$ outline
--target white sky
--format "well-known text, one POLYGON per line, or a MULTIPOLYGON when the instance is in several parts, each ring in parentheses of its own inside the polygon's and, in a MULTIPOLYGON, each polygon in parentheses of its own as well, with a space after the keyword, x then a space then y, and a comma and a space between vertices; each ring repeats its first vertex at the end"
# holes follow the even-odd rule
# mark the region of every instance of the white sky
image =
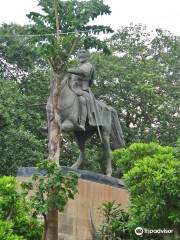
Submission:
MULTIPOLYGON (((102 16, 97 18, 96 23, 106 25, 110 25, 113 29, 117 29, 123 26, 128 26, 132 21, 134 24, 141 23, 147 25, 148 29, 152 30, 159 27, 165 30, 168 30, 177 35, 180 35, 180 0, 104 0, 104 3, 108 4, 111 7, 112 13, 110 16, 102 16)), ((37 0, 0 0, 0 24, 4 22, 8 23, 13 22, 20 24, 28 23, 28 19, 25 15, 31 11, 37 11, 37 0)))

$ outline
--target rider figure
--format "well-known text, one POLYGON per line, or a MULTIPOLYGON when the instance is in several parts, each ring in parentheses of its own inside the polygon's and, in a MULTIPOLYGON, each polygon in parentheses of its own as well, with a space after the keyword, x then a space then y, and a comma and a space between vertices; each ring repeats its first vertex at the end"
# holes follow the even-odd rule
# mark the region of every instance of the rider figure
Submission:
POLYGON ((71 68, 67 70, 67 72, 72 74, 72 87, 74 91, 75 91, 78 97, 79 101, 79 117, 78 121, 79 125, 78 127, 82 130, 85 131, 85 125, 87 117, 87 102, 89 94, 89 89, 93 82, 95 75, 95 69, 93 65, 87 62, 90 55, 89 51, 85 49, 80 49, 77 55, 79 59, 80 65, 79 67, 75 68, 71 68))

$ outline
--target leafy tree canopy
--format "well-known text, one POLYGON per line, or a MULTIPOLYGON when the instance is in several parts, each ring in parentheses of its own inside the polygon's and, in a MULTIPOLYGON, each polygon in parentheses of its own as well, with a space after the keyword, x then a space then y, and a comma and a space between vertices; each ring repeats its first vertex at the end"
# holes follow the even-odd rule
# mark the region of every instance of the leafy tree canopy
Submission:
POLYGON ((172 34, 158 30, 156 35, 150 37, 146 29, 140 25, 131 25, 121 29, 112 36, 108 43, 113 54, 112 56, 105 56, 101 54, 94 54, 91 61, 96 65, 97 73, 97 79, 94 91, 98 97, 105 101, 110 105, 116 108, 122 123, 126 141, 127 144, 140 141, 150 142, 151 141, 158 141, 163 144, 168 145, 175 144, 178 137, 180 123, 179 112, 179 70, 180 65, 179 58, 179 53, 180 39, 172 34))
POLYGON ((46 152, 45 148, 45 141, 38 136, 37 130, 41 125, 41 119, 38 113, 34 114, 33 111, 28 112, 28 110, 26 107, 27 99, 25 95, 20 92, 16 83, 12 81, 1 79, 0 82, 0 93, 1 97, 0 106, 0 163, 0 175, 4 175, 15 174, 17 166, 31 166, 43 158, 46 152))
POLYGON ((78 1, 77 0, 63 1, 57 0, 57 6, 54 5, 53 1, 38 0, 39 4, 41 8, 43 13, 31 12, 27 15, 34 23, 32 26, 31 30, 33 34, 39 34, 40 36, 35 37, 32 39, 38 48, 41 53, 50 61, 53 66, 54 70, 59 71, 62 67, 66 67, 66 65, 71 55, 75 53, 78 49, 84 45, 87 48, 93 48, 102 49, 106 52, 108 52, 108 49, 105 43, 101 41, 91 34, 98 34, 101 32, 112 32, 112 29, 108 26, 98 25, 89 25, 88 23, 95 18, 100 15, 109 14, 111 13, 109 6, 105 5, 102 0, 78 1), (61 37, 55 38, 55 33, 60 34, 61 37), (57 14, 55 18, 55 8, 57 10, 57 14))
POLYGON ((33 47, 33 46, 30 41, 30 38, 25 35, 31 34, 30 33, 30 26, 22 26, 15 24, 5 24, 5 23, 0 26, 0 54, 1 72, 6 73, 6 75, 12 78, 17 79, 23 76, 25 76, 25 72, 28 72, 33 69, 34 66, 37 61, 38 63, 39 56, 37 52, 33 47))

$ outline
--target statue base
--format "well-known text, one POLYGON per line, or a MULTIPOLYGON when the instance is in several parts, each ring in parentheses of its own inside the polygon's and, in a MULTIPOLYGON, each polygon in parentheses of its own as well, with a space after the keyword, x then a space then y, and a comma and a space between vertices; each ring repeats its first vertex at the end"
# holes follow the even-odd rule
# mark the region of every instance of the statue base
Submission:
MULTIPOLYGON (((59 214, 59 240, 92 240, 96 230, 98 229, 103 220, 102 214, 99 209, 102 205, 103 202, 111 201, 115 200, 116 202, 120 203, 122 208, 126 210, 128 207, 128 193, 124 186, 123 181, 119 179, 108 177, 104 175, 80 170, 76 170, 80 175, 78 186, 79 193, 75 196, 74 200, 69 200, 65 208, 64 212, 59 214)), ((17 172, 17 178, 18 182, 24 181, 30 178, 34 172, 36 168, 25 167, 27 168, 19 168, 17 172)), ((70 168, 64 168, 65 173, 73 170, 70 168)))

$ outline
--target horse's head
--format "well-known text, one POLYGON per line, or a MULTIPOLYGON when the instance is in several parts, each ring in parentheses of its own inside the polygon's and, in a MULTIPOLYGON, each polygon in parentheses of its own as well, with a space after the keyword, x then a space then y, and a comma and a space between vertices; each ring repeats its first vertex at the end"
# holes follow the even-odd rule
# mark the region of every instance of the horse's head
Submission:
MULTIPOLYGON (((61 83, 61 89, 60 104, 59 102, 61 111, 65 110, 69 108, 73 105, 76 95, 72 90, 71 83, 71 76, 72 75, 68 74, 66 75, 65 75, 61 83)), ((76 111, 77 113, 77 110, 76 111)))
POLYGON ((70 75, 68 74, 66 74, 62 81, 61 86, 62 91, 64 89, 62 88, 69 86, 70 79, 70 75))

